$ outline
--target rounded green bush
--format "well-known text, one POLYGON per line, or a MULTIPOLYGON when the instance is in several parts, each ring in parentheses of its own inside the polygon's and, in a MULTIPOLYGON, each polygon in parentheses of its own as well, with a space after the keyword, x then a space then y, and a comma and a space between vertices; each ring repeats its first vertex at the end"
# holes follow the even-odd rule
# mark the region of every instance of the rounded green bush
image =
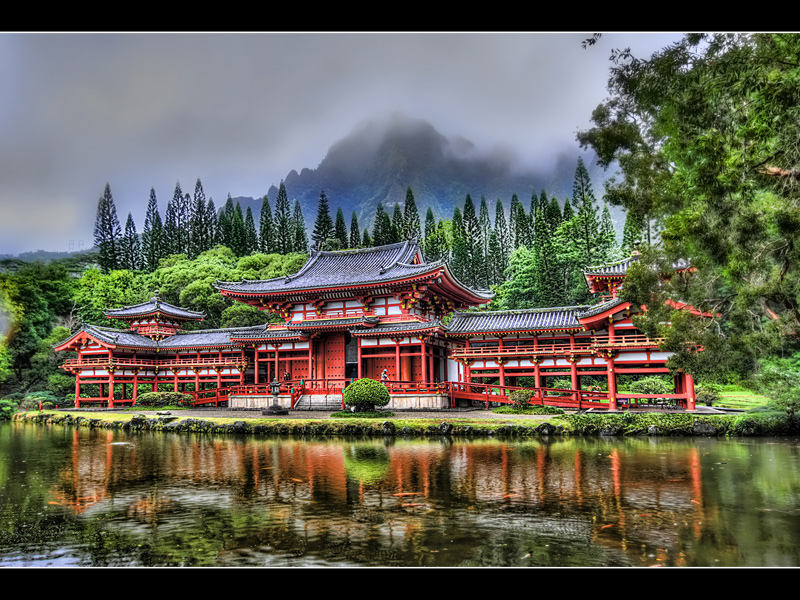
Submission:
POLYGON ((373 411, 375 406, 385 406, 389 404, 391 398, 388 390, 384 384, 378 381, 366 378, 362 378, 347 386, 344 391, 343 398, 345 405, 350 407, 354 407, 357 412, 369 412, 373 411))
POLYGON ((137 405, 148 407, 181 406, 187 405, 191 402, 192 398, 191 394, 187 394, 172 392, 149 392, 138 396, 137 401, 137 405))

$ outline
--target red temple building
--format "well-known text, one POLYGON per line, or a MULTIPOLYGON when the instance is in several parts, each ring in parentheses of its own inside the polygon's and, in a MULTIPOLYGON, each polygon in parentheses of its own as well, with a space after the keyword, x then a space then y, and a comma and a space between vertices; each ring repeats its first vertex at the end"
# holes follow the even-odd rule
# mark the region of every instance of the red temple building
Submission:
MULTIPOLYGON (((599 305, 506 311, 468 311, 491 300, 491 292, 472 290, 458 281, 444 261, 426 262, 416 240, 379 247, 331 252, 314 251, 302 269, 293 275, 271 279, 216 283, 221 294, 279 316, 282 322, 242 328, 181 331, 182 323, 202 320, 203 314, 166 304, 156 295, 146 303, 106 311, 107 317, 127 322, 128 330, 86 325, 55 348, 77 352, 77 358, 67 360, 62 368, 76 375, 76 406, 91 403, 134 404, 143 384, 148 392, 166 384, 176 391, 193 392, 196 399, 227 400, 230 407, 265 407, 272 403, 267 384, 274 379, 282 382, 282 402, 292 408, 310 404, 316 396, 332 397, 340 405, 342 388, 355 378, 383 379, 391 390, 394 408, 446 407, 458 402, 497 399, 525 379, 526 387, 536 387, 539 399, 581 402, 604 400, 612 411, 618 407, 617 375, 669 374, 666 363, 671 353, 658 351, 658 341, 642 336, 631 322, 632 307, 617 296, 627 271, 636 258, 585 269, 584 274, 591 292, 605 295, 599 305), (607 381, 607 393, 583 388, 599 378, 607 381), (570 388, 549 389, 553 378, 569 378, 570 388), (100 394, 85 398, 80 390, 89 383, 100 394)), ((694 410, 694 383, 688 374, 677 374, 672 400, 690 410, 694 410)), ((637 395, 623 394, 628 401, 637 395)))

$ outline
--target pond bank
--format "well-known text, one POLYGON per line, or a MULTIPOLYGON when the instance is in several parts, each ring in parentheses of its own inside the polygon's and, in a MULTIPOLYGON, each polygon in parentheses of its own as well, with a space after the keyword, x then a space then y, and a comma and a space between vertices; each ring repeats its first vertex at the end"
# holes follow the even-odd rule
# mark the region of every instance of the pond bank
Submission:
POLYGON ((670 436, 791 435, 800 433, 800 420, 781 413, 768 412, 755 414, 727 415, 675 413, 637 413, 627 412, 612 414, 589 413, 552 416, 500 415, 484 411, 443 411, 439 413, 401 414, 375 419, 338 419, 294 413, 285 417, 246 416, 236 411, 173 411, 169 414, 156 414, 162 411, 83 411, 72 410, 19 413, 14 415, 14 421, 122 430, 272 435, 431 436, 547 436, 551 435, 642 436, 665 435, 670 436))

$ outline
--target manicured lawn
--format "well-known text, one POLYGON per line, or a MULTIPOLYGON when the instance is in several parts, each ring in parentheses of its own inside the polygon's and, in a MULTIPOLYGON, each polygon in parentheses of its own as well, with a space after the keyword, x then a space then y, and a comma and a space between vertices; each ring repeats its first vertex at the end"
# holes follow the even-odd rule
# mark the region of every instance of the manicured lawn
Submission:
POLYGON ((715 406, 726 408, 734 408, 746 410, 765 405, 769 402, 769 398, 739 386, 731 385, 727 385, 723 387, 722 396, 715 406))

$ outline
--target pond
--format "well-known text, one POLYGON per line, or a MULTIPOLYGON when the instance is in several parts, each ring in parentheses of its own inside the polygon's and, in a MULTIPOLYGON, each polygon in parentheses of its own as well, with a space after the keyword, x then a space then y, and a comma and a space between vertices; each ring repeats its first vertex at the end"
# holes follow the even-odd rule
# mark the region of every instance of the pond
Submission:
POLYGON ((126 432, 2 422, 0 426, 0 567, 79 566, 257 566, 261 567, 358 566, 514 566, 800 566, 800 440, 793 438, 558 438, 525 440, 273 438, 126 432))

